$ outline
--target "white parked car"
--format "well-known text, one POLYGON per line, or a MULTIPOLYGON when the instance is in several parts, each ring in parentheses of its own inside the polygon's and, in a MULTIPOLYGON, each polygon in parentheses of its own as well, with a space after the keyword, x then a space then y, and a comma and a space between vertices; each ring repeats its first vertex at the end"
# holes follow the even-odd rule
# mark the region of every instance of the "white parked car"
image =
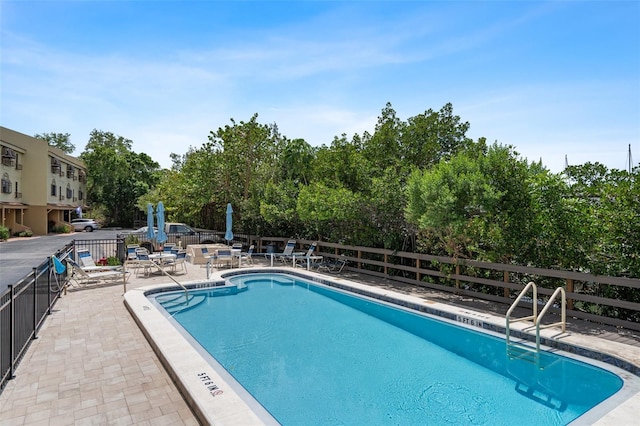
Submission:
POLYGON ((75 231, 79 232, 82 231, 92 232, 99 228, 99 224, 93 219, 85 218, 80 219, 72 219, 71 224, 75 231))

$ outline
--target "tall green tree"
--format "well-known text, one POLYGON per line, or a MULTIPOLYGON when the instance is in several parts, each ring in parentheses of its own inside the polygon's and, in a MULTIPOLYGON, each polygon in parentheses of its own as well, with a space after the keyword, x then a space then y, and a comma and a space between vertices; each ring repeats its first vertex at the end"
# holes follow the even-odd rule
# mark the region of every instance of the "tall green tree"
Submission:
POLYGON ((131 226, 137 214, 137 200, 155 186, 159 179, 159 164, 154 161, 146 154, 137 154, 131 150, 132 141, 109 132, 105 132, 94 129, 84 150, 79 157, 87 164, 88 175, 87 190, 88 194, 87 198, 91 208, 104 210, 106 224, 116 224, 124 226, 131 226))
POLYGON ((408 221, 416 225, 431 241, 424 241, 423 246, 432 249, 445 250, 447 254, 458 257, 477 258, 490 261, 511 262, 526 258, 527 247, 534 238, 536 230, 532 225, 532 211, 533 203, 530 193, 530 178, 535 168, 530 168, 527 162, 518 158, 517 154, 511 147, 494 144, 484 152, 484 148, 467 150, 452 156, 448 161, 438 163, 430 169, 414 172, 409 180, 407 188, 408 201, 406 211, 408 221))
POLYGON ((430 109, 421 114, 409 118, 402 134, 401 151, 404 166, 414 166, 422 169, 430 167, 471 146, 474 142, 465 135, 471 125, 467 122, 462 122, 460 117, 453 114, 453 107, 451 103, 447 103, 437 112, 430 109))
POLYGON ((316 152, 315 159, 312 164, 313 178, 316 181, 333 188, 343 187, 353 192, 365 191, 371 178, 371 172, 368 160, 356 138, 350 142, 344 133, 340 138, 336 136, 329 147, 323 145, 316 152))
POLYGON ((43 133, 34 135, 34 137, 40 139, 44 140, 51 146, 61 149, 64 153, 68 154, 72 154, 75 150, 75 146, 70 140, 70 133, 43 133))
POLYGON ((250 198, 252 184, 264 178, 263 172, 272 173, 276 154, 280 146, 281 138, 275 125, 267 125, 259 124, 257 120, 259 114, 254 114, 248 122, 231 120, 232 125, 227 125, 216 132, 210 131, 209 139, 212 149, 219 153, 221 162, 221 172, 222 188, 230 202, 250 198))
POLYGON ((392 107, 391 103, 387 103, 381 112, 376 125, 374 134, 369 137, 366 134, 363 139, 363 153, 370 163, 373 171, 376 175, 382 174, 384 170, 390 167, 397 167, 402 162, 402 138, 406 124, 397 117, 396 112, 392 107))

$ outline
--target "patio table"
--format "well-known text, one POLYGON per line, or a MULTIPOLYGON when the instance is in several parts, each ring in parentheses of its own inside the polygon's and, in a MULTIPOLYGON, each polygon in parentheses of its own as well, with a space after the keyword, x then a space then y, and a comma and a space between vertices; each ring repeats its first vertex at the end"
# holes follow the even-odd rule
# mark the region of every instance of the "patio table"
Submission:
POLYGON ((157 253, 149 254, 149 259, 153 261, 157 264, 157 265, 162 267, 167 265, 169 260, 175 260, 177 257, 177 255, 173 253, 163 252, 159 252, 161 253, 157 253))

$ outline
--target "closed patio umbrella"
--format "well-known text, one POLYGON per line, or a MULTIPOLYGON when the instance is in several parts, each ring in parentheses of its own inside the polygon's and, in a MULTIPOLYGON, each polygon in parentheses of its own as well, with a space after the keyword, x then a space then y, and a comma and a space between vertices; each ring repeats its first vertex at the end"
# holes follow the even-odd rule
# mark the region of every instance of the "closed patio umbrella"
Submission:
POLYGON ((233 240, 234 236, 233 237, 232 226, 232 215, 233 211, 232 208, 231 203, 227 203, 226 216, 226 229, 225 238, 228 242, 233 240))
POLYGON ((151 240, 155 239, 154 225, 153 208, 152 204, 148 202, 147 209, 147 237, 151 240))
POLYGON ((168 237, 164 229, 165 224, 164 209, 163 201, 159 201, 157 207, 156 211, 158 227, 157 238, 157 242, 161 244, 167 241, 168 237))

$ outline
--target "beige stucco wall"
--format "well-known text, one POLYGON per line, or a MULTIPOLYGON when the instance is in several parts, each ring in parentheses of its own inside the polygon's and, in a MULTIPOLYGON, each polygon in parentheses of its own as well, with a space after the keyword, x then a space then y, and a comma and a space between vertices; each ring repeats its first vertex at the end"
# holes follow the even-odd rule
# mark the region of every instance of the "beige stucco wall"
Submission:
POLYGON ((69 215, 79 206, 86 207, 86 180, 82 182, 79 178, 81 171, 86 177, 86 167, 82 161, 66 154, 58 148, 49 146, 47 142, 15 131, 4 127, 0 127, 0 144, 14 150, 18 155, 18 162, 22 167, 22 171, 14 166, 0 164, 0 176, 7 176, 14 186, 11 194, 0 194, 1 218, 4 225, 14 220, 10 209, 19 210, 18 216, 25 219, 23 225, 27 226, 37 235, 47 234, 48 221, 61 222, 65 211, 69 215), (58 170, 53 170, 51 166, 52 158, 57 159, 62 167, 58 170), (55 181, 56 193, 52 195, 51 186, 55 181), (15 190, 15 181, 18 185, 18 191, 15 190), (16 192, 22 196, 17 198, 16 192))

